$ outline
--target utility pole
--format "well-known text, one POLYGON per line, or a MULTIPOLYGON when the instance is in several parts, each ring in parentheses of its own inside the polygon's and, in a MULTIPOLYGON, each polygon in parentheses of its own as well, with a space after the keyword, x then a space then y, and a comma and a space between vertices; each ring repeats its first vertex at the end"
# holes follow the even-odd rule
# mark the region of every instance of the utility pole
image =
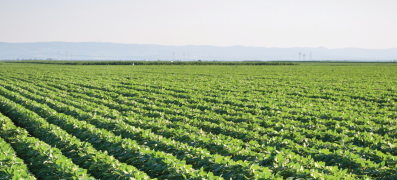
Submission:
POLYGON ((310 61, 312 61, 312 55, 310 50, 310 61))

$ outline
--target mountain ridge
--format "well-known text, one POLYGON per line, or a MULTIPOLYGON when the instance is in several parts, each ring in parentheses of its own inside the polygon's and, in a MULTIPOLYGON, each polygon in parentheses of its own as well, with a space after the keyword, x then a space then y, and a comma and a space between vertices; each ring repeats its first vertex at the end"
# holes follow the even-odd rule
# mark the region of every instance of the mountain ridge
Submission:
POLYGON ((323 47, 309 48, 311 47, 297 47, 289 48, 269 47, 271 48, 262 47, 240 46, 242 45, 228 46, 196 45, 175 46, 169 45, 143 44, 133 44, 100 42, 40 42, 14 43, 0 42, 0 59, 4 60, 19 59, 42 59, 65 60, 180 60, 184 61, 201 60, 220 60, 231 61, 254 60, 270 61, 285 60, 291 61, 306 60, 330 60, 385 61, 392 61, 397 60, 397 48, 381 49, 347 48, 330 49, 323 47), (298 54, 301 53, 300 60, 298 54))

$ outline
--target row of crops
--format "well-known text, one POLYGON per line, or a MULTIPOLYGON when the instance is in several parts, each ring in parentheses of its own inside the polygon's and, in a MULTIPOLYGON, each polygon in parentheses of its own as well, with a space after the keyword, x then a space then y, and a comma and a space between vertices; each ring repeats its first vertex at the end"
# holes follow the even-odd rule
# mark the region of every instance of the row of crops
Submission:
POLYGON ((157 179, 362 179, 397 179, 397 132, 396 128, 397 120, 397 66, 334 67, 308 66, 271 67, 261 66, 139 66, 70 66, 5 64, 0 71, 0 124, 1 164, 0 179, 157 179))

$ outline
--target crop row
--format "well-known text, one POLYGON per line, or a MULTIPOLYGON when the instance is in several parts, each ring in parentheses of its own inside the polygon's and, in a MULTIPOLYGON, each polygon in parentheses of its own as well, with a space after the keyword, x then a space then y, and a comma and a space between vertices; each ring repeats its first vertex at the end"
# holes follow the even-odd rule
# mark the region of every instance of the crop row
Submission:
MULTIPOLYGON (((372 157, 371 156, 372 153, 369 153, 368 150, 365 151, 360 150, 360 149, 359 147, 358 151, 362 151, 362 152, 359 154, 363 155, 362 153, 364 153, 364 156, 367 155, 368 157, 372 157)), ((344 164, 348 166, 352 167, 356 166, 353 164, 346 164, 346 161, 344 164)), ((328 151, 326 150, 324 151, 325 150, 320 150, 321 153, 321 151, 326 152, 328 151)), ((380 154, 381 158, 382 156, 384 160, 384 158, 383 156, 385 155, 380 154)), ((352 147, 354 148, 349 147, 352 149, 357 149, 357 146, 356 148, 352 147)), ((361 163, 356 162, 357 166, 358 165, 361 163)), ((334 154, 337 156, 341 156, 341 155, 334 154)), ((346 158, 342 158, 343 156, 341 158, 341 160, 344 159, 346 158)), ((377 155, 380 153, 376 153, 377 155)), ((355 153, 351 154, 354 155, 354 154, 355 153)), ((393 165, 395 164, 390 164, 393 165)))
MULTIPOLYGON (((24 164, 23 160, 18 157, 12 147, 0 137, 0 179, 23 179, 32 180, 36 179, 29 171, 26 165, 27 164, 24 164)), ((4 119, 5 117, 4 116, 0 114, 0 119, 4 119)), ((3 122, 3 120, 0 121, 3 122)))
MULTIPOLYGON (((317 139, 327 140, 327 137, 335 136, 331 139, 328 139, 328 141, 335 141, 335 139, 346 141, 346 143, 349 143, 349 140, 358 145, 362 147, 371 147, 376 149, 374 150, 380 150, 384 152, 390 152, 395 155, 395 152, 389 150, 381 145, 383 143, 387 147, 390 145, 394 147, 395 145, 389 143, 393 141, 393 136, 395 136, 395 133, 390 133, 393 131, 389 131, 385 136, 376 136, 376 134, 370 133, 363 131, 357 131, 357 132, 353 129, 346 128, 346 126, 341 126, 344 124, 351 125, 349 121, 338 121, 322 120, 325 121, 325 126, 321 124, 311 122, 310 120, 308 124, 302 124, 300 125, 295 123, 291 125, 299 127, 303 127, 306 129, 311 126, 315 128, 316 133, 304 132, 309 136, 313 136, 317 139), (322 134, 318 134, 322 132, 316 132, 320 129, 330 129, 326 125, 331 123, 339 127, 334 130, 341 134, 333 135, 335 134, 328 134, 329 130, 324 132, 322 134), (357 136, 354 138, 345 138, 348 136, 357 136), (382 142, 380 145, 379 142, 382 142), (370 144, 374 143, 374 145, 370 144)), ((266 130, 264 127, 256 129, 257 128, 247 127, 248 126, 243 127, 243 131, 245 129, 255 132, 276 132, 282 130, 280 129, 286 130, 282 126, 276 127, 272 127, 268 121, 266 123, 266 130)), ((129 110, 148 109, 147 107, 140 107, 131 109, 132 105, 130 103, 129 110)), ((213 128, 211 129, 219 129, 223 130, 225 128, 217 128, 217 124, 211 124, 213 128)), ((237 131, 238 136, 248 137, 245 132, 239 135, 237 131)), ((116 104, 115 107, 123 107, 123 105, 116 104)), ((278 120, 279 125, 283 123, 282 121, 278 120)), ((255 136, 259 136, 264 134, 254 134, 255 136)), ((223 131, 222 134, 227 134, 227 131, 223 131)), ((223 122, 218 122, 221 126, 223 122)), ((116 101, 120 98, 114 98, 116 101)), ((120 109, 125 111, 127 109, 120 109)), ((218 133, 213 131, 212 131, 212 133, 218 133)), ((234 132, 229 129, 228 131, 234 132)), ((156 109, 150 109, 152 111, 156 109)), ((208 129, 207 127, 202 129, 208 129)), ((365 126, 363 125, 357 125, 360 126, 365 126)), ((77 91, 76 89, 72 91, 77 91)), ((235 125, 239 126, 240 124, 235 125)))
POLYGON ((161 178, 202 178, 206 178, 213 179, 217 177, 212 175, 212 173, 207 173, 202 170, 194 170, 190 165, 186 165, 184 161, 180 161, 173 156, 159 151, 154 151, 143 145, 138 145, 136 142, 129 139, 124 139, 120 136, 116 136, 112 132, 102 129, 98 129, 85 121, 80 121, 72 117, 55 111, 47 106, 25 98, 0 87, 0 94, 16 102, 37 113, 44 118, 50 123, 58 126, 67 132, 75 136, 81 140, 92 144, 95 149, 106 151, 111 155, 123 162, 134 165, 136 167, 142 167, 139 169, 146 172, 147 174, 161 178))
MULTIPOLYGON (((335 120, 335 122, 331 124, 324 124, 329 127, 330 125, 334 126, 338 124, 347 128, 350 130, 369 131, 374 133, 378 133, 382 136, 388 133, 390 138, 396 136, 394 135, 390 136, 390 132, 396 132, 396 129, 392 126, 386 126, 394 124, 393 121, 385 119, 387 121, 384 122, 377 120, 374 122, 368 119, 364 119, 360 116, 355 117, 349 117, 355 120, 345 120, 336 118, 338 117, 331 118, 335 120)), ((327 118, 325 119, 318 116, 312 116, 304 115, 300 116, 292 115, 288 115, 286 118, 294 120, 295 119, 301 121, 307 119, 309 122, 314 120, 318 122, 322 120, 322 119, 327 120, 327 118)), ((248 121, 252 121, 257 123, 266 124, 266 128, 268 127, 268 123, 263 123, 258 119, 249 114, 247 115, 242 115, 249 118, 248 121)), ((188 103, 184 103, 188 108, 185 112, 192 108, 197 109, 197 103, 190 101, 188 103)), ((127 96, 133 96, 135 93, 130 93, 126 94, 126 93, 117 89, 116 90, 108 91, 113 93, 116 92, 123 94, 127 96)), ((256 127, 254 122, 253 125, 242 127, 248 130, 253 130, 257 129, 257 125, 256 127)), ((175 100, 170 100, 168 97, 161 106, 162 106, 168 102, 175 102, 175 100)), ((277 115, 277 113, 266 113, 265 116, 272 116, 277 115)), ((233 118, 222 116, 219 118, 224 118, 228 120, 228 121, 233 118)), ((108 98, 106 94, 100 94, 101 97, 108 98)), ((145 102, 144 100, 131 99, 139 102, 145 102)), ((73 91, 76 91, 76 89, 80 89, 76 86, 73 86, 73 91)), ((122 98, 122 101, 132 100, 130 99, 122 98)), ((214 105, 207 105, 207 107, 217 107, 214 105)), ((198 111, 194 111, 195 114, 203 112, 198 111)), ((236 125, 245 125, 245 123, 239 123, 236 125)), ((120 95, 118 95, 117 99, 120 99, 120 95)), ((211 118, 217 117, 216 114, 211 118)), ((224 121, 220 123, 229 123, 224 121)), ((156 104, 158 106, 158 98, 156 104)), ((208 111, 204 112, 208 115, 208 111)), ((237 113, 241 115, 245 113, 237 113)), ((247 123, 247 120, 242 121, 247 123)), ((334 114, 336 112, 330 112, 334 114)), ((218 121, 214 123, 219 123, 218 121)), ((279 119, 276 120, 279 121, 279 119)))
MULTIPOLYGON (((254 179, 265 178, 346 179, 372 178, 377 179, 396 179, 397 160, 397 120, 397 96, 394 89, 395 69, 388 67, 331 67, 327 68, 301 67, 268 68, 262 67, 206 67, 187 68, 169 67, 160 68, 152 67, 94 67, 82 67, 68 68, 53 66, 32 66, 32 69, 22 68, 0 70, 0 94, 18 104, 22 114, 38 113, 45 120, 81 142, 88 143, 95 151, 103 152, 121 163, 131 166, 153 178, 187 178, 186 174, 181 172, 155 172, 157 167, 145 168, 157 162, 153 161, 143 164, 147 160, 157 159, 147 153, 150 157, 137 157, 143 162, 131 161, 119 156, 116 152, 99 145, 99 143, 118 149, 123 141, 112 141, 113 137, 134 141, 138 147, 166 154, 168 158, 190 167, 192 171, 208 175, 213 173, 215 178, 254 179), (96 136, 89 128, 109 133, 112 140, 96 136), (90 139, 75 132, 83 132, 97 139, 90 139), (55 117, 67 117, 59 123, 55 117)), ((61 147, 39 135, 35 135, 27 125, 19 122, 17 118, 7 114, 18 125, 25 128, 34 136, 52 146, 61 147)), ((73 162, 98 178, 100 174, 93 174, 88 167, 73 162)), ((169 163, 164 163, 163 168, 170 167, 169 163)), ((201 177, 190 175, 192 179, 201 177)), ((129 149, 122 146, 122 151, 129 149)), ((56 136, 48 136, 55 140, 56 136)))
POLYGON ((326 152, 326 151, 325 150, 325 152, 326 152))
POLYGON ((95 150, 90 143, 81 142, 79 139, 70 135, 55 125, 49 123, 35 113, 28 110, 21 106, 9 101, 2 97, 0 97, 3 101, 3 111, 16 122, 37 138, 41 139, 48 144, 61 150, 63 155, 64 155, 71 159, 76 164, 88 170, 95 178, 104 179, 127 179, 131 178, 144 179, 148 179, 148 177, 145 173, 141 172, 134 167, 119 162, 112 157, 103 152, 95 150))
MULTIPOLYGON (((34 97, 33 94, 29 94, 23 93, 24 95, 34 99, 39 102, 45 103, 51 107, 61 112, 68 114, 73 115, 79 119, 87 121, 99 128, 104 128, 108 130, 112 130, 115 134, 120 135, 125 138, 129 138, 135 140, 139 143, 152 148, 161 149, 166 149, 168 153, 172 153, 180 159, 183 159, 191 163, 195 167, 199 168, 204 166, 218 174, 224 173, 225 176, 233 177, 239 175, 242 170, 247 177, 255 176, 259 177, 259 175, 264 174, 263 177, 269 171, 254 164, 246 163, 242 161, 237 161, 235 162, 228 157, 224 157, 219 155, 212 155, 204 149, 200 148, 193 148, 183 143, 179 143, 174 141, 152 133, 148 130, 143 130, 126 124, 119 120, 112 120, 84 112, 75 108, 66 106, 61 103, 46 98, 34 97)), ((176 131, 175 135, 177 135, 176 131)))
MULTIPOLYGON (((32 172, 37 178, 44 179, 80 179, 85 178, 94 179, 87 174, 87 170, 79 167, 72 162, 72 160, 64 156, 60 150, 51 146, 36 138, 30 137, 28 132, 25 129, 15 126, 13 122, 8 118, 2 115, 0 118, 2 125, 0 131, 0 136, 8 143, 9 143, 16 152, 19 158, 21 158, 27 166, 30 172, 32 172)), ((22 170, 21 172, 15 170, 12 178, 17 179, 23 176, 33 179, 33 177, 27 174, 27 170, 22 170)), ((1 110, 3 113, 5 109, 8 109, 6 103, 9 103, 2 98, 1 100, 1 110)))

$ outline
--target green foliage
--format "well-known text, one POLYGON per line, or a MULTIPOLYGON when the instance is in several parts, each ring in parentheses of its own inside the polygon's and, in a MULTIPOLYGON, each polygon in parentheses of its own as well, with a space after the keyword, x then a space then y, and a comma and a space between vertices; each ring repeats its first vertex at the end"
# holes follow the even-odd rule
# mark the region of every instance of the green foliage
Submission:
POLYGON ((35 102, 18 95, 18 93, 12 93, 0 87, 0 94, 1 94, 37 113, 41 116, 46 118, 49 123, 54 124, 58 126, 82 140, 84 140, 92 144, 96 148, 104 151, 124 162, 130 163, 137 167, 142 167, 141 170, 145 171, 152 176, 156 175, 160 175, 161 178, 173 178, 171 179, 186 177, 191 179, 216 178, 212 173, 206 174, 203 178, 200 173, 191 168, 191 165, 186 165, 184 161, 178 161, 175 157, 162 152, 152 150, 143 146, 139 146, 136 142, 129 139, 124 139, 120 136, 115 136, 114 134, 103 129, 98 129, 94 126, 73 118, 62 113, 58 114, 47 106, 35 102), (149 162, 142 162, 141 158, 145 159, 149 162))
MULTIPOLYGON (((17 153, 20 158, 24 160, 28 167, 31 172, 33 172, 36 177, 42 179, 91 179, 87 173, 87 170, 80 168, 74 164, 71 160, 61 154, 60 149, 54 148, 43 142, 33 137, 29 137, 27 132, 23 129, 15 126, 9 119, 5 117, 0 118, 2 126, 0 130, 0 136, 10 143, 12 147, 17 153)), ((14 179, 20 176, 28 176, 23 172, 14 172, 14 179)), ((5 106, 1 106, 2 109, 5 106)))
POLYGON ((396 179, 397 162, 396 97, 395 88, 397 84, 396 66, 309 66, 119 66, 69 66, 18 64, 7 63, 0 71, 0 103, 3 107, 2 112, 35 137, 60 149, 65 156, 97 178, 126 177, 120 169, 125 166, 130 166, 134 172, 160 179, 328 179, 396 179), (104 172, 103 168, 114 162, 121 165, 104 172), (74 153, 79 147, 84 147, 82 153, 74 153))
POLYGON ((107 154, 96 150, 88 143, 82 142, 75 137, 71 136, 57 126, 50 124, 35 113, 28 110, 21 106, 9 101, 1 96, 0 95, 0 100, 2 100, 3 106, 1 110, 7 113, 8 116, 12 118, 20 125, 21 125, 31 133, 44 141, 50 145, 58 147, 62 152, 62 154, 72 159, 74 163, 89 170, 87 171, 92 174, 97 178, 106 179, 126 179, 133 178, 148 179, 148 177, 145 173, 141 172, 134 167, 119 162, 107 154))
MULTIPOLYGON (((17 157, 16 153, 15 152, 11 146, 0 137, 0 179, 11 179, 16 180, 21 179, 32 180, 36 179, 29 171, 27 167, 21 159, 17 157)), ((3 117, 0 113, 0 119, 5 117, 3 117)))

